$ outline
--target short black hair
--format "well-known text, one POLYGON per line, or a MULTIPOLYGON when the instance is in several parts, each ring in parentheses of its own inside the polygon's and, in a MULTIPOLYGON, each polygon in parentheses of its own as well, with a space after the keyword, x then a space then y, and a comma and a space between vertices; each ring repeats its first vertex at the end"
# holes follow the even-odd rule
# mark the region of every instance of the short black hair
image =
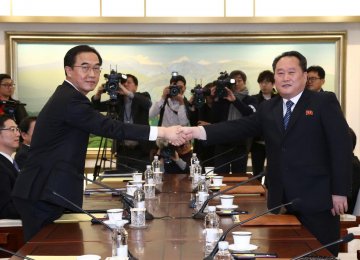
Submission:
POLYGON ((9 120, 13 120, 15 122, 14 118, 8 115, 1 115, 0 118, 0 128, 4 128, 5 126, 5 122, 9 120))
POLYGON ((230 78, 234 78, 239 75, 240 75, 242 79, 246 84, 247 78, 247 77, 245 73, 243 71, 239 70, 236 70, 232 71, 229 75, 230 78))
POLYGON ((317 72, 318 76, 319 74, 320 79, 325 79, 325 71, 322 67, 317 65, 312 65, 314 66, 309 66, 311 67, 307 68, 307 72, 317 72))
POLYGON ((127 78, 132 78, 134 82, 135 85, 138 86, 138 81, 137 77, 131 74, 126 74, 127 78))
POLYGON ((185 77, 181 75, 176 75, 178 76, 172 76, 170 80, 170 84, 175 83, 179 81, 181 81, 185 84, 183 85, 186 85, 186 81, 185 77))
POLYGON ((273 85, 275 82, 274 78, 274 74, 273 72, 269 70, 264 70, 266 71, 262 71, 258 76, 257 82, 260 83, 266 80, 267 81, 272 83, 273 85))
POLYGON ((1 83, 3 79, 11 79, 11 76, 7 74, 0 74, 0 81, 1 83))
POLYGON ((289 52, 285 52, 275 58, 272 64, 273 71, 275 72, 275 69, 277 64, 281 58, 286 57, 295 57, 299 60, 299 64, 303 72, 306 72, 307 66, 307 61, 305 57, 299 52, 297 51, 287 51, 289 52))
POLYGON ((21 132, 26 133, 27 133, 30 127, 30 125, 32 122, 37 120, 37 117, 35 116, 31 116, 27 117, 24 117, 26 118, 22 119, 18 126, 21 132))
MULTIPOLYGON (((99 60, 99 65, 102 65, 102 59, 100 55, 96 49, 87 45, 79 45, 69 49, 64 58, 64 67, 68 66, 69 67, 73 67, 75 63, 76 56, 81 53, 87 52, 91 52, 96 54, 99 60)), ((66 75, 66 72, 65 73, 66 75)))

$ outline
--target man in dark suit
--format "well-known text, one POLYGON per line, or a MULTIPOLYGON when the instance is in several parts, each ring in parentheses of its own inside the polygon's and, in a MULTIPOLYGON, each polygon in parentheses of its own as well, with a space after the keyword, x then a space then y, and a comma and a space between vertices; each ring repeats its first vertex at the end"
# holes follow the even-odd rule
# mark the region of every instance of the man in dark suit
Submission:
MULTIPOLYGON (((282 54, 273 61, 273 68, 275 75, 275 83, 279 96, 261 104, 258 110, 254 115, 235 121, 228 121, 223 123, 194 128, 184 128, 183 132, 190 138, 206 139, 210 144, 235 140, 251 136, 264 136, 268 161, 268 207, 272 208, 298 198, 302 200, 297 208, 289 207, 288 211, 296 215, 301 222, 321 243, 325 244, 337 240, 340 235, 340 226, 339 215, 347 211, 347 196, 350 190, 352 148, 347 124, 335 95, 329 92, 315 92, 305 89, 307 79, 306 66, 306 58, 298 52, 290 51, 282 54)), ((335 256, 338 252, 338 246, 328 248, 335 256)))
POLYGON ((22 169, 27 159, 30 147, 32 136, 36 121, 36 117, 26 117, 20 122, 19 127, 21 135, 21 143, 19 148, 16 152, 15 156, 15 160, 20 169, 22 169))
MULTIPOLYGON (((99 86, 95 95, 91 99, 95 109, 103 112, 107 112, 108 116, 111 116, 124 123, 133 124, 149 125, 149 110, 151 106, 151 98, 148 92, 137 92, 138 84, 138 78, 131 74, 127 74, 127 79, 123 84, 119 84, 119 88, 116 91, 115 95, 116 99, 110 98, 109 100, 101 102, 101 96, 104 92, 104 86, 99 86)), ((150 156, 151 142, 147 141, 142 141, 124 140, 120 142, 116 142, 117 162, 117 170, 129 171, 128 167, 137 169, 140 171, 144 171, 146 167, 146 164, 149 164, 150 156)))
POLYGON ((19 219, 20 216, 15 207, 11 197, 11 193, 18 175, 18 169, 14 165, 14 161, 11 156, 19 146, 20 133, 15 122, 11 117, 7 116, 0 116, 0 218, 13 219, 19 219))
POLYGON ((27 241, 45 225, 60 217, 65 208, 78 211, 61 198, 55 195, 54 191, 81 207, 83 195, 83 177, 85 160, 89 135, 90 133, 115 139, 124 140, 154 140, 158 137, 168 139, 176 145, 184 139, 178 134, 177 127, 165 128, 123 123, 105 116, 94 109, 86 94, 95 89, 100 77, 102 61, 100 54, 92 47, 85 45, 80 45, 70 49, 64 57, 64 66, 66 79, 55 91, 41 111, 37 119, 28 159, 14 186, 13 193, 15 205, 21 216, 23 224, 25 240, 27 241))

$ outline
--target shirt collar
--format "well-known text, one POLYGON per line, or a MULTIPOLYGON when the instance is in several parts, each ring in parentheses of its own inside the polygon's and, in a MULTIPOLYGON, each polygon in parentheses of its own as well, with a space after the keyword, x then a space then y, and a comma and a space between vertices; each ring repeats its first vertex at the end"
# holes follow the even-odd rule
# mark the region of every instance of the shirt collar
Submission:
POLYGON ((0 151, 0 154, 7 158, 13 165, 13 163, 14 159, 9 155, 5 153, 0 151))
POLYGON ((297 95, 294 97, 290 99, 284 99, 283 97, 283 104, 286 108, 286 102, 290 100, 294 103, 293 107, 295 107, 301 96, 303 92, 303 91, 301 92, 297 95))

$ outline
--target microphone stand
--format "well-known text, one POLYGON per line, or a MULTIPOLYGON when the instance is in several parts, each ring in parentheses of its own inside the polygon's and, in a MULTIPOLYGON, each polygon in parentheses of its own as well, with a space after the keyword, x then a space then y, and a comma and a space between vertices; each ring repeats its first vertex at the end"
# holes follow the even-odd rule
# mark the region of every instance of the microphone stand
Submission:
POLYGON ((193 214, 192 218, 197 219, 204 219, 204 218, 206 214, 203 212, 205 208, 211 199, 227 192, 252 181, 256 179, 265 175, 265 172, 261 172, 261 173, 249 179, 239 183, 234 186, 228 188, 222 191, 217 192, 210 196, 208 197, 210 198, 206 199, 199 211, 193 214))
MULTIPOLYGON (((110 227, 110 226, 100 219, 96 217, 92 214, 86 211, 74 203, 63 196, 54 191, 51 192, 56 196, 60 198, 71 205, 79 210, 89 216, 93 219, 100 223, 112 232, 114 231, 114 229, 110 227)), ((130 260, 137 260, 137 258, 136 258, 131 254, 129 250, 128 251, 128 255, 130 260)))
POLYGON ((22 258, 26 260, 35 260, 35 259, 25 256, 15 252, 9 250, 2 247, 0 247, 0 251, 2 251, 10 254, 17 257, 22 258))
MULTIPOLYGON (((103 183, 95 181, 89 179, 85 176, 83 176, 85 180, 90 181, 90 182, 117 193, 120 197, 125 207, 124 207, 128 214, 129 217, 131 214, 130 212, 130 208, 134 208, 133 197, 133 196, 127 194, 117 190, 103 183)), ((145 219, 148 220, 153 220, 154 218, 154 216, 146 210, 145 213, 145 219)))
POLYGON ((298 199, 294 199, 293 201, 283 204, 282 204, 264 212, 260 214, 254 216, 250 218, 235 224, 226 230, 216 243, 215 247, 209 255, 210 256, 205 257, 204 260, 212 260, 217 252, 218 250, 218 244, 220 241, 224 241, 228 233, 234 228, 238 226, 240 226, 252 220, 267 214, 275 210, 288 205, 294 204, 294 206, 300 202, 300 200, 298 199))
POLYGON ((353 233, 349 233, 349 234, 340 239, 322 246, 309 252, 302 255, 298 256, 294 258, 291 259, 296 260, 303 258, 301 257, 303 257, 307 256, 320 250, 328 247, 334 245, 342 243, 347 243, 353 240, 354 239, 354 235, 353 233))

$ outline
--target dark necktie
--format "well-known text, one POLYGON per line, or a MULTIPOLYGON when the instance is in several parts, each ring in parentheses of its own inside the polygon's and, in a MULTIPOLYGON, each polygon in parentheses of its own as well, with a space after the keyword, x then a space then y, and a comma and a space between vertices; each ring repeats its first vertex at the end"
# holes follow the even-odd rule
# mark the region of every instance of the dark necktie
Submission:
POLYGON ((13 164, 15 168, 19 173, 20 171, 20 169, 18 165, 15 160, 13 160, 13 164))
POLYGON ((286 131, 289 121, 290 121, 291 111, 291 107, 292 107, 294 103, 290 100, 289 99, 286 103, 286 112, 284 118, 284 128, 286 131))

